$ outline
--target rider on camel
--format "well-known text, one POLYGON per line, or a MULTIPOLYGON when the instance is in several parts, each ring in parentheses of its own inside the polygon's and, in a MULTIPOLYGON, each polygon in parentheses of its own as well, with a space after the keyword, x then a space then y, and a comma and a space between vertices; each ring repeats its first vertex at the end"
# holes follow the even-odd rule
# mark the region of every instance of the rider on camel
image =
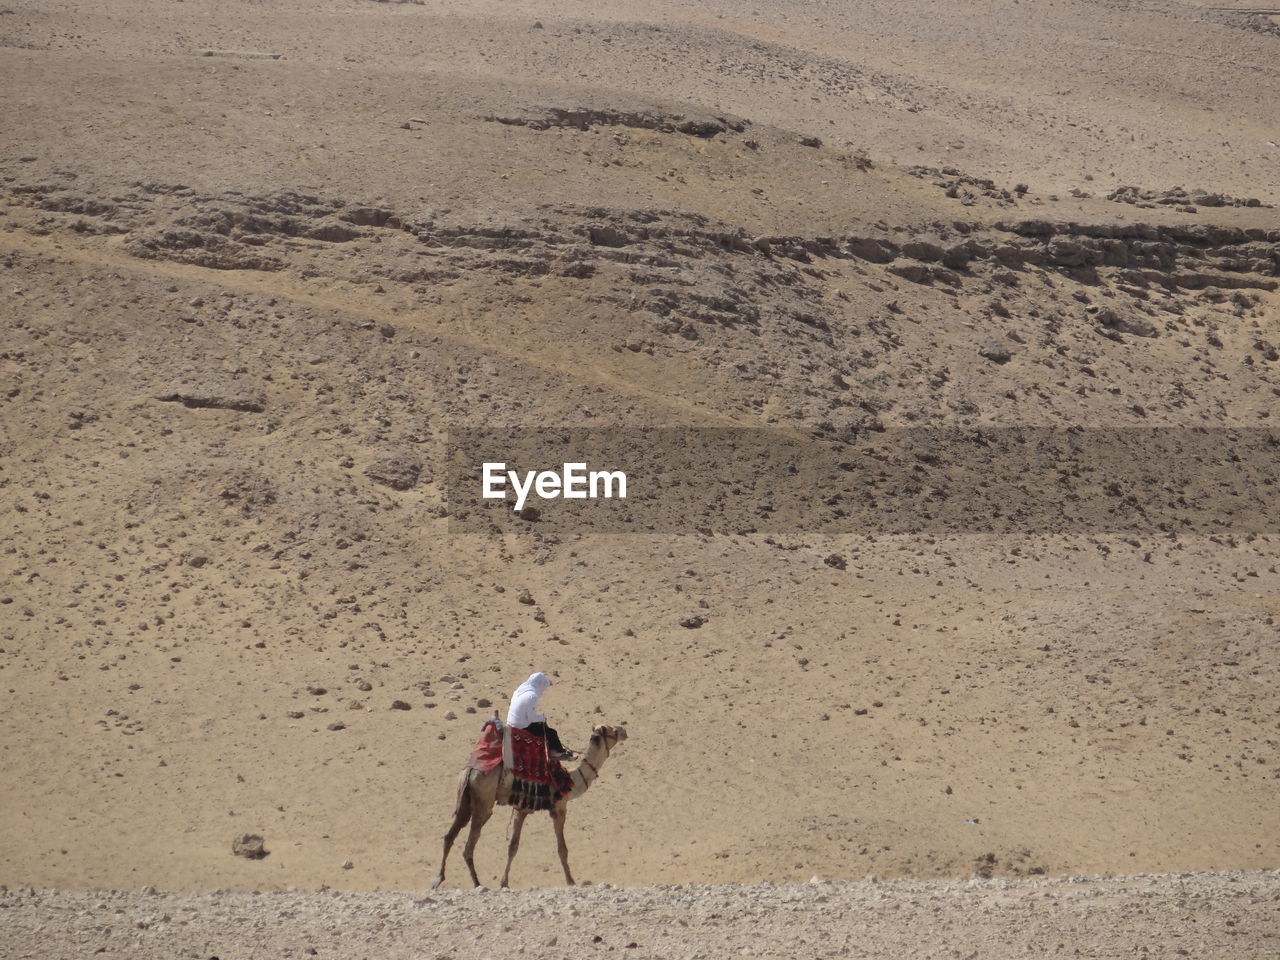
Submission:
POLYGON ((576 755, 563 746, 556 730, 547 725, 545 716, 537 711, 539 699, 552 682, 546 673, 540 671, 534 673, 517 688, 512 697, 507 717, 507 723, 513 728, 526 730, 545 739, 552 757, 561 760, 574 759, 576 755))

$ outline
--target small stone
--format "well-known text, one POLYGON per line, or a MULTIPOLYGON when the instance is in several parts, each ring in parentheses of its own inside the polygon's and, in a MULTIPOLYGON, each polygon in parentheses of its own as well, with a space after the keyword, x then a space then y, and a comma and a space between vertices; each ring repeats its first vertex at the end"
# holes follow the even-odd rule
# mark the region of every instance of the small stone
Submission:
POLYGON ((349 870, 353 868, 354 864, 352 860, 348 859, 342 863, 341 868, 345 870, 349 870))
POLYGON ((979 355, 995 363, 1003 365, 1012 359, 1012 352, 1009 347, 997 341, 990 341, 980 346, 978 350, 979 355))
POLYGON ((390 708, 393 710, 397 710, 406 711, 411 709, 411 705, 407 701, 397 699, 392 701, 390 708))
POLYGON ((264 840, 262 836, 255 834, 242 834, 234 839, 232 847, 234 855, 251 859, 261 859, 268 854, 264 847, 264 840))
POLYGON ((334 721, 327 726, 328 731, 340 731, 345 729, 345 724, 341 721, 334 721))

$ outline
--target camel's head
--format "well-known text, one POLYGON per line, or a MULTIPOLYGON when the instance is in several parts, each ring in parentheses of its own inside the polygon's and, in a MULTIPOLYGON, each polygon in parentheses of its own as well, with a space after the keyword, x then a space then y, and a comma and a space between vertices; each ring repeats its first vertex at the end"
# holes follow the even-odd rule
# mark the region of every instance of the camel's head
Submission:
POLYGON ((620 742, 628 738, 626 727, 601 725, 594 728, 591 739, 593 745, 599 744, 603 746, 607 754, 620 742))

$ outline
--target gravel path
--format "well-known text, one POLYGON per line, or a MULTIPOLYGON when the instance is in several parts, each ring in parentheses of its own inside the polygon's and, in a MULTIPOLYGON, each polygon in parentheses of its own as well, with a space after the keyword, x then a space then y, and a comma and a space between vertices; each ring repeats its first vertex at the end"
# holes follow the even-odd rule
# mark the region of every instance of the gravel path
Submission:
POLYGON ((680 885, 622 889, 595 887, 515 891, 207 893, 203 894, 17 890, 0 893, 0 959, 77 957, 168 958, 411 958, 578 957, 617 952, 633 958, 832 957, 1010 958, 1015 957, 1280 957, 1280 871, 1091 878, 833 882, 781 885, 680 885))

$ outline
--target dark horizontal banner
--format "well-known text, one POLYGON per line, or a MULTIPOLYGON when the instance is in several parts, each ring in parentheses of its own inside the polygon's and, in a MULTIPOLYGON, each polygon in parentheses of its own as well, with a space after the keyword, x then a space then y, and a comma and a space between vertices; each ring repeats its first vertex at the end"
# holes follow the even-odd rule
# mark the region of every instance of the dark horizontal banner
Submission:
POLYGON ((1020 427, 993 429, 896 429, 862 433, 848 443, 796 437, 761 429, 727 428, 579 429, 451 429, 447 489, 451 533, 488 533, 521 530, 573 533, 1062 533, 1105 532, 1280 533, 1280 429, 1161 428, 1100 429, 1020 427))

